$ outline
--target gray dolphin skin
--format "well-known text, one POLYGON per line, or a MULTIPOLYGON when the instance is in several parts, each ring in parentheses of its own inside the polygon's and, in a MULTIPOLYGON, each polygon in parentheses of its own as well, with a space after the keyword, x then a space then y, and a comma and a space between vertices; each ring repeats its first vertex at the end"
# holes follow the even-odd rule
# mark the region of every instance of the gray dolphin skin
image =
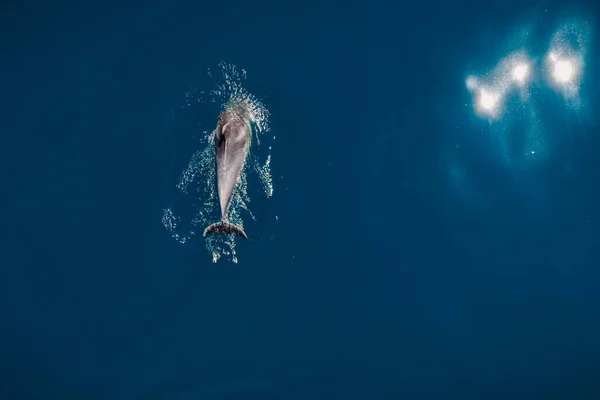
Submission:
POLYGON ((227 216, 237 182, 246 160, 250 145, 252 132, 250 122, 245 108, 240 102, 230 102, 221 113, 215 133, 217 180, 218 194, 221 211, 221 221, 207 227, 204 232, 204 236, 213 233, 234 233, 248 239, 247 235, 241 227, 229 222, 227 216))

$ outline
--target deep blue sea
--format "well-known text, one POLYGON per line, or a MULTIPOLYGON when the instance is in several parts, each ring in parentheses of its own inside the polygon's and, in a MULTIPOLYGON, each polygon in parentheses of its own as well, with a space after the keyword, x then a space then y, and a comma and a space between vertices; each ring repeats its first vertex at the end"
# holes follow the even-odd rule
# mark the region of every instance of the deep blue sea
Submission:
POLYGON ((600 400, 600 5, 593 1, 379 1, 110 1, 106 2, 7 0, 0 5, 0 400, 104 400, 283 399, 600 400), (253 106, 255 140, 231 210, 250 240, 225 235, 202 237, 204 227, 220 218, 214 190, 214 130, 225 102, 238 95, 253 106))

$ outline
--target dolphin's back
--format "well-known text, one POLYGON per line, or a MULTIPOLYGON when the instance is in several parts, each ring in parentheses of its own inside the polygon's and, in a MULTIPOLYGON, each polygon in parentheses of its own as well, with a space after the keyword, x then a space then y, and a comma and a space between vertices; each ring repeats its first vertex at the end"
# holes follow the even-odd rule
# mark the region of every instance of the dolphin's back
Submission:
POLYGON ((235 112, 231 112, 223 115, 217 128, 216 137, 216 155, 218 191, 222 215, 222 219, 226 219, 229 206, 231 202, 232 195, 245 162, 249 145, 250 125, 245 116, 239 114, 235 112))
POLYGON ((233 105, 221 114, 215 134, 217 183, 222 222, 210 226, 205 230, 204 235, 213 232, 225 233, 233 232, 247 238, 243 230, 227 221, 227 216, 234 190, 246 160, 251 138, 251 126, 248 118, 243 108, 238 105, 233 105))

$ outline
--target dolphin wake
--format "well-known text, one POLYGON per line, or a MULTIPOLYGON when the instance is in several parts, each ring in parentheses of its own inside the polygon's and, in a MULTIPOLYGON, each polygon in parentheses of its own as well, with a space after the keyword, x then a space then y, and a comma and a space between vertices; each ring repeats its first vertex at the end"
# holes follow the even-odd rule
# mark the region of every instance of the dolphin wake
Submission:
MULTIPOLYGON (((251 196, 248 190, 248 179, 254 176, 259 183, 260 190, 253 190, 252 196, 259 194, 270 198, 274 191, 271 170, 271 158, 272 144, 267 143, 275 140, 275 136, 269 135, 269 111, 261 101, 245 89, 242 84, 247 79, 245 70, 238 70, 235 66, 221 62, 218 66, 217 77, 209 68, 208 75, 214 82, 210 90, 206 91, 191 90, 187 93, 182 111, 190 120, 190 126, 199 127, 198 144, 199 149, 193 153, 177 180, 170 205, 163 210, 162 223, 173 239, 183 244, 197 235, 197 240, 201 240, 204 227, 215 221, 220 214, 216 174, 215 130, 220 112, 232 102, 242 105, 249 117, 252 128, 251 144, 246 163, 241 173, 232 197, 228 218, 230 222, 243 228, 243 215, 258 220, 250 208, 251 196), (188 219, 175 215, 173 208, 176 199, 179 210, 179 204, 187 204, 188 219)), ((232 262, 238 263, 235 232, 230 234, 210 235, 205 238, 206 249, 216 263, 222 257, 229 258, 232 262)))

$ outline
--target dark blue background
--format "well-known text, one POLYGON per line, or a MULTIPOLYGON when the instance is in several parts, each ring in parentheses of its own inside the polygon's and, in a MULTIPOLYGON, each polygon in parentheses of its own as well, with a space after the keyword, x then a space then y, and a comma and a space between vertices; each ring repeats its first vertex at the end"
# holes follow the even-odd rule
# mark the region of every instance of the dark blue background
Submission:
MULTIPOLYGON (((560 2, 546 1, 525 9, 516 1, 337 2, 127 2, 109 3, 10 1, 0 6, 0 210, 0 399, 507 399, 600 399, 600 252, 599 133, 593 116, 598 105, 598 46, 591 41, 582 93, 593 113, 585 125, 550 101, 544 114, 550 134, 577 137, 555 151, 550 161, 525 178, 498 165, 479 133, 488 123, 474 117, 464 82, 469 67, 492 66, 502 55, 500 38, 509 36, 520 21, 535 23, 542 49, 566 13, 560 2), (160 220, 174 184, 173 154, 185 165, 183 138, 173 136, 173 113, 190 85, 201 84, 206 70, 222 59, 248 71, 248 91, 267 98, 276 143, 273 158, 275 197, 254 204, 281 218, 277 225, 250 224, 252 237, 266 239, 239 243, 240 264, 212 263, 200 238, 183 246, 170 239, 160 220), (460 141, 475 186, 486 195, 488 206, 474 212, 449 195, 448 180, 440 159, 460 141), (532 218, 532 210, 543 209, 543 218, 532 218), (532 197, 530 188, 544 188, 532 197)), ((570 7, 586 19, 599 14, 590 1, 570 7)))

